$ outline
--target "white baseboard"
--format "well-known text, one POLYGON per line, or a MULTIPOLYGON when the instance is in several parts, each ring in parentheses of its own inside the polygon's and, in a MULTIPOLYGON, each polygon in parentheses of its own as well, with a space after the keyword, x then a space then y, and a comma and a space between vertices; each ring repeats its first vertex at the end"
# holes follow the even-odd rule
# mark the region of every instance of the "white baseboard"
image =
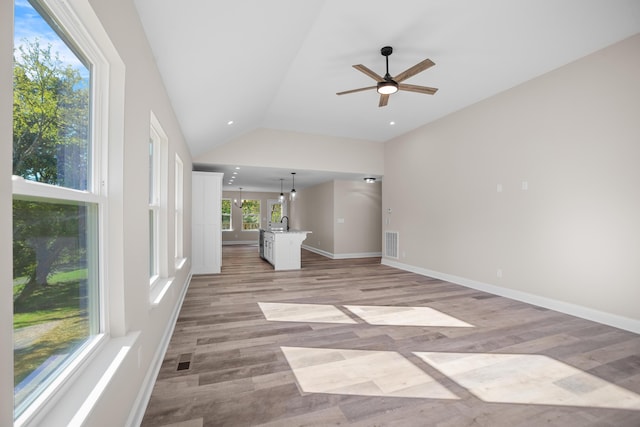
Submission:
POLYGON ((574 304, 515 290, 481 282, 457 276, 426 269, 398 262, 387 258, 382 258, 381 264, 422 275, 438 279, 471 288, 549 309, 621 329, 640 334, 640 320, 630 318, 613 314, 574 304))
POLYGON ((171 316, 168 324, 160 344, 156 350, 153 359, 145 376, 143 383, 133 406, 126 425, 132 427, 136 427, 141 425, 146 410, 160 369, 176 325, 177 320, 193 274, 190 271, 185 282, 180 296, 171 316))
POLYGON ((301 245, 302 248, 307 250, 321 255, 331 259, 345 259, 360 258, 381 257, 383 253, 379 252, 353 253, 337 254, 332 253, 306 245, 301 245))

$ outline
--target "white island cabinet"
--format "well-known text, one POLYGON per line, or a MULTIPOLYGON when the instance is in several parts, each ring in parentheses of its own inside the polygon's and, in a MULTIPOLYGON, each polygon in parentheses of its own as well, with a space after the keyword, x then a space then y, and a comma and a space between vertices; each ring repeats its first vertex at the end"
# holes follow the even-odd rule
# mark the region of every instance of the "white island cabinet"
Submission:
POLYGON ((306 239, 307 235, 311 231, 305 231, 292 230, 288 231, 264 231, 264 258, 273 265, 275 270, 292 270, 301 268, 301 244, 306 239))

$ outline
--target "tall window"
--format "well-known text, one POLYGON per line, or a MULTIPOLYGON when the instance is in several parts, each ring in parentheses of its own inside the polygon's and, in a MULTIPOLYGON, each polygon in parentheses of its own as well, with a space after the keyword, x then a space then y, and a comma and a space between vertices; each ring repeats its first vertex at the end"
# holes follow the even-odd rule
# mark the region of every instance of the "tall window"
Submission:
POLYGON ((175 160, 175 213, 174 217, 175 223, 175 256, 176 260, 182 260, 184 257, 183 249, 184 211, 184 170, 183 163, 179 156, 176 153, 175 160))
POLYGON ((166 197, 166 162, 167 138, 153 112, 150 119, 149 155, 149 276, 151 285, 157 282, 160 277, 167 275, 166 256, 166 200, 162 198, 166 197))
POLYGON ((270 221, 274 223, 279 222, 280 222, 283 216, 282 207, 282 203, 273 203, 271 212, 270 213, 270 221))
POLYGON ((102 148, 100 141, 92 140, 92 79, 94 71, 90 62, 70 36, 42 4, 35 2, 15 1, 13 105, 13 289, 14 309, 14 417, 19 416, 101 330, 99 267, 99 214, 105 201, 99 184, 104 177, 100 175, 98 158, 102 148))
POLYGON ((222 199, 222 231, 230 231, 233 229, 232 226, 231 203, 231 199, 222 199))
POLYGON ((242 207, 242 222, 243 220, 242 229, 245 230, 259 230, 260 226, 260 200, 244 200, 242 207))

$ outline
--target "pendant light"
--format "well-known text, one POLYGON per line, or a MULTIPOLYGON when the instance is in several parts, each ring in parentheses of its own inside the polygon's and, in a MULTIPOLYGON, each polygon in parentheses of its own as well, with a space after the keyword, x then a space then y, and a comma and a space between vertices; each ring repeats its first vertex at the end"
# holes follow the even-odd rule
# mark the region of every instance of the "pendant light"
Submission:
POLYGON ((294 200, 296 195, 295 184, 295 172, 292 172, 292 189, 290 193, 290 196, 291 200, 294 200))
POLYGON ((238 205, 238 199, 234 199, 234 203, 236 207, 241 208, 243 207, 244 200, 242 198, 242 187, 239 187, 240 193, 240 205, 238 205))
POLYGON ((282 202, 284 201, 283 184, 283 179, 280 179, 281 183, 281 194, 280 192, 279 198, 280 202, 282 202))

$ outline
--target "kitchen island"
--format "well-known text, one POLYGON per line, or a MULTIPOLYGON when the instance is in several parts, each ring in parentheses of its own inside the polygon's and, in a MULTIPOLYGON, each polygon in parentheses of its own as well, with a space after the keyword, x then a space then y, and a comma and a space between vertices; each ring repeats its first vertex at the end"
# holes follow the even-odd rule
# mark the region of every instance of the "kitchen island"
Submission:
POLYGON ((292 270, 301 268, 301 244, 306 238, 311 231, 294 230, 284 231, 277 231, 261 230, 260 235, 260 256, 274 266, 274 270, 292 270))

